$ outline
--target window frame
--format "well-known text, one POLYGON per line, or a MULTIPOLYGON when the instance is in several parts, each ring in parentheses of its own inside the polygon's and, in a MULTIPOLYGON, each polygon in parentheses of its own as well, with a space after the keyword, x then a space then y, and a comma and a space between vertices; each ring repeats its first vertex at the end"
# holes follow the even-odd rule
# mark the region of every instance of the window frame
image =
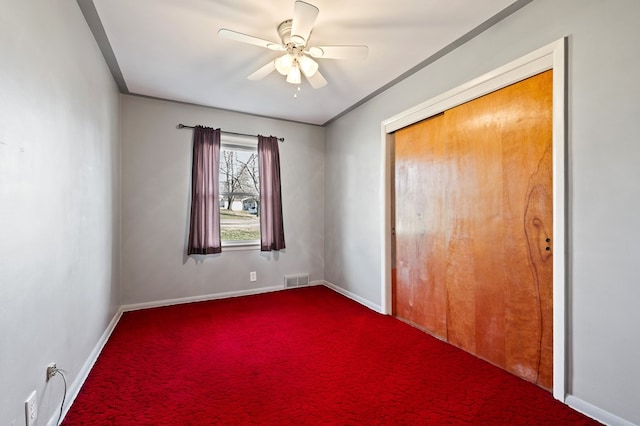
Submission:
MULTIPOLYGON (((222 151, 226 149, 229 150, 233 150, 257 153, 258 142, 257 138, 249 136, 228 134, 222 133, 221 135, 220 148, 220 154, 222 157, 222 151)), ((260 250, 260 238, 253 240, 240 240, 242 241, 224 240, 222 237, 222 228, 220 240, 223 251, 254 250, 260 250)), ((220 217, 220 227, 222 227, 222 220, 220 217)), ((220 161, 219 170, 222 165, 222 161, 220 161)), ((259 189, 258 190, 258 200, 260 196, 259 189)), ((219 196, 223 196, 221 192, 219 196)), ((260 229, 260 223, 258 223, 260 229)))

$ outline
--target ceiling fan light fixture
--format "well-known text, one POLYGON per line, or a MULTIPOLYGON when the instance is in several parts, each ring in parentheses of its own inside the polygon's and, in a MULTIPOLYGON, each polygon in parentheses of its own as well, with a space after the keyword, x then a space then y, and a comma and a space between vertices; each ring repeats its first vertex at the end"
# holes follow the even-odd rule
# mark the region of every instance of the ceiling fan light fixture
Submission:
POLYGON ((301 77, 300 70, 296 62, 291 68, 287 76, 286 82, 293 84, 300 84, 301 82, 301 77))
POLYGON ((300 85, 303 73, 311 87, 317 89, 326 86, 327 82, 320 70, 316 59, 365 59, 368 54, 368 47, 364 45, 339 45, 307 46, 319 11, 317 7, 303 0, 294 0, 294 9, 293 18, 281 22, 276 29, 282 43, 277 43, 264 39, 228 29, 219 29, 218 35, 224 38, 281 52, 279 57, 275 58, 247 77, 250 80, 260 80, 275 71, 284 76, 288 83, 300 85))
POLYGON ((282 75, 288 75, 293 67, 294 61, 293 56, 289 54, 285 54, 275 60, 276 70, 282 75))
POLYGON ((298 58, 299 67, 306 77, 310 77, 314 75, 318 70, 318 63, 312 59, 304 55, 298 58))

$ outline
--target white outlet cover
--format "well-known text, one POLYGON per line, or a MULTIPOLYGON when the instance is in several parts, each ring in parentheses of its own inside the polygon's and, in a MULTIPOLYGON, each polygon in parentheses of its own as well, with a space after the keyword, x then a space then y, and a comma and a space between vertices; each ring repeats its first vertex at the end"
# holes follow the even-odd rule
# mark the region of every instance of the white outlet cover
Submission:
POLYGON ((257 280, 257 275, 255 271, 251 271, 253 272, 250 272, 250 281, 254 282, 255 281, 257 280))
POLYGON ((37 408, 37 395, 35 389, 25 401, 25 408, 26 426, 30 426, 34 425, 38 415, 37 408))

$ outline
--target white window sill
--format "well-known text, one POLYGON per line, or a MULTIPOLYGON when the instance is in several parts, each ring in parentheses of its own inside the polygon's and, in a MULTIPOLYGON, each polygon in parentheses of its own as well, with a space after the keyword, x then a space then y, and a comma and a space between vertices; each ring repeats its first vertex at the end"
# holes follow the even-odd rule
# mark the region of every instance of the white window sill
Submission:
POLYGON ((254 250, 260 250, 260 241, 244 241, 242 242, 222 242, 222 251, 225 252, 233 251, 254 250))

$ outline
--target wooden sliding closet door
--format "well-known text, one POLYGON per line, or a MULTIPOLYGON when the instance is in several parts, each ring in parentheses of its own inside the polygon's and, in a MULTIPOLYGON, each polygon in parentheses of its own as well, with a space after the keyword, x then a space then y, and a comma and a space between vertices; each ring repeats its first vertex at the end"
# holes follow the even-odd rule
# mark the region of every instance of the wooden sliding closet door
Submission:
POLYGON ((396 274, 393 292, 393 308, 396 316, 547 389, 552 388, 552 133, 552 71, 547 71, 398 131, 395 138, 396 274))

